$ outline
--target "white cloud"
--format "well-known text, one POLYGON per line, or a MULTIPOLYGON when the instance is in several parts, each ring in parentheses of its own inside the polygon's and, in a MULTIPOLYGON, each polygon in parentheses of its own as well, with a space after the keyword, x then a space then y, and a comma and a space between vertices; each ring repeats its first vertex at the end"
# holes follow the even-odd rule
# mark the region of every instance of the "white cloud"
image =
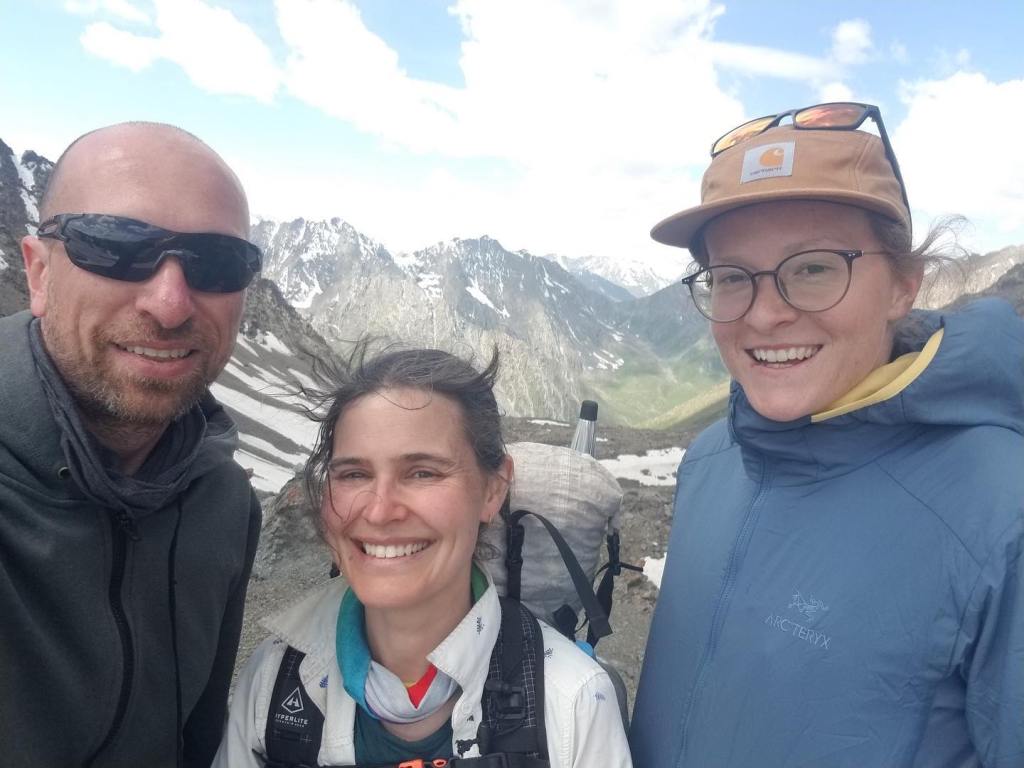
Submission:
POLYGON ((366 28, 356 7, 345 0, 276 0, 278 27, 290 51, 285 68, 285 82, 292 94, 313 106, 362 130, 397 142, 416 151, 443 149, 457 155, 458 138, 452 112, 459 98, 457 90, 445 86, 411 78, 400 68, 396 52, 366 28))
POLYGON ((849 101, 854 100, 854 94, 850 87, 844 83, 836 81, 827 83, 819 89, 819 98, 821 102, 849 101))
POLYGON ((456 86, 422 80, 405 71, 395 49, 365 26, 354 0, 274 0, 284 57, 277 62, 255 32, 228 12, 201 0, 155 0, 154 34, 145 37, 100 24, 91 26, 83 40, 91 52, 139 71, 159 59, 178 63, 198 87, 215 93, 242 94, 266 101, 283 92, 378 139, 382 152, 418 152, 426 161, 388 175, 354 174, 350 168, 324 166, 315 178, 253 159, 245 174, 254 209, 269 215, 342 216, 395 248, 412 249, 435 240, 489 233, 509 247, 579 256, 590 254, 658 258, 665 250, 651 243, 646 232, 660 218, 696 202, 710 141, 750 116, 718 80, 722 71, 801 82, 817 92, 848 99, 847 72, 870 48, 870 29, 857 20, 842 22, 820 57, 714 39, 715 20, 725 11, 711 0, 557 0, 454 0, 449 10, 464 34, 458 58, 465 85, 456 86))
POLYGON ((870 24, 862 19, 853 19, 840 22, 833 31, 832 58, 841 65, 856 65, 866 61, 872 47, 870 24))
POLYGON ((978 247, 984 250, 1024 239, 1024 153, 1015 150, 1015 127, 1024 124, 1024 79, 993 82, 980 73, 958 72, 944 79, 920 81, 903 85, 902 99, 907 109, 907 116, 893 133, 893 141, 906 179, 911 203, 919 220, 917 231, 922 234, 929 218, 948 213, 962 213, 970 218, 981 242, 978 247))
POLYGON ((815 57, 772 48, 723 42, 711 42, 710 46, 715 63, 725 68, 740 71, 748 74, 769 76, 785 79, 815 83, 837 76, 838 71, 832 62, 825 58, 815 57))
POLYGON ((90 16, 100 13, 106 13, 116 17, 121 20, 143 24, 151 24, 150 16, 127 0, 65 0, 64 9, 73 14, 90 16))
POLYGON ((700 137, 699 145, 724 122, 743 117, 740 104, 717 89, 712 52, 703 36, 718 10, 702 0, 635 5, 621 0, 600 8, 527 0, 512 4, 462 0, 451 7, 465 34, 460 61, 466 86, 457 88, 412 78, 400 68, 396 52, 363 25, 357 9, 348 0, 276 0, 280 31, 291 52, 286 66, 288 90, 303 101, 400 147, 452 156, 500 158, 528 167, 551 162, 576 170, 610 165, 648 165, 697 159, 680 157, 688 135, 700 137))
POLYGON ((88 52, 136 72, 140 71, 151 65, 160 55, 161 42, 157 39, 138 35, 119 29, 106 22, 97 22, 88 25, 82 35, 80 41, 84 49, 88 52))
POLYGON ((136 71, 146 68, 158 59, 166 59, 179 65, 196 86, 211 93, 244 95, 269 103, 278 87, 280 76, 269 49, 252 29, 236 18, 230 11, 212 6, 202 0, 154 0, 156 35, 141 35, 119 29, 106 22, 91 23, 83 34, 81 41, 85 49, 96 56, 136 71))

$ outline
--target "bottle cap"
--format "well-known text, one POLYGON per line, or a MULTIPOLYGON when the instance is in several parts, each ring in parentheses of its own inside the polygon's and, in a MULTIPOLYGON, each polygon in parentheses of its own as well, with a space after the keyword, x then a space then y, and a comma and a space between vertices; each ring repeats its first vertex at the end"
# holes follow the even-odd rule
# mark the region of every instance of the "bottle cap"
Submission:
POLYGON ((588 421, 597 421, 598 407, 597 402, 590 400, 582 400, 579 418, 588 421))

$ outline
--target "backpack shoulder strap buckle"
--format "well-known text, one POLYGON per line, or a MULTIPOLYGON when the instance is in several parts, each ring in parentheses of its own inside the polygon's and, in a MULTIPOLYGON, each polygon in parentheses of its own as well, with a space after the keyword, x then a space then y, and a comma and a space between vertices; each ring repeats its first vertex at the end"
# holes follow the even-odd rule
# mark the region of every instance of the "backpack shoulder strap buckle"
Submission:
POLYGON ((495 714, 500 721, 522 721, 526 716, 526 694, 523 686, 507 683, 501 680, 488 679, 485 683, 484 690, 494 695, 495 714))

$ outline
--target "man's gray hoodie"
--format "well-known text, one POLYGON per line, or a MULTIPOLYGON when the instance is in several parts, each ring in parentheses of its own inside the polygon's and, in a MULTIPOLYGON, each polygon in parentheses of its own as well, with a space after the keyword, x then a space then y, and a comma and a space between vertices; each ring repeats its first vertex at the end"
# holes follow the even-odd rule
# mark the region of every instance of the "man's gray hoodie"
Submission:
MULTIPOLYGON (((151 490, 173 474, 174 489, 158 502, 109 504, 97 500, 95 471, 82 473, 79 453, 102 454, 95 442, 60 426, 30 341, 33 318, 26 312, 0 320, 0 764, 7 766, 207 766, 216 750, 223 727, 227 696, 239 639, 247 583, 260 528, 260 508, 244 471, 232 459, 238 430, 210 395, 160 442, 179 442, 174 448, 158 445, 142 470, 151 490)), ((123 488, 134 480, 111 474, 101 479, 106 486, 123 488)))

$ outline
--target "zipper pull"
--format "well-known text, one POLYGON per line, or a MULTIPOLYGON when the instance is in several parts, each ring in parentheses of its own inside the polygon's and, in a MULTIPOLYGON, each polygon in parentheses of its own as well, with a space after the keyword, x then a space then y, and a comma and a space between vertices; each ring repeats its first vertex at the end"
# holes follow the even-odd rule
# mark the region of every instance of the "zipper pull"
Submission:
POLYGON ((131 512, 123 508, 115 511, 117 521, 119 526, 131 541, 139 541, 141 537, 138 531, 137 523, 131 512))

